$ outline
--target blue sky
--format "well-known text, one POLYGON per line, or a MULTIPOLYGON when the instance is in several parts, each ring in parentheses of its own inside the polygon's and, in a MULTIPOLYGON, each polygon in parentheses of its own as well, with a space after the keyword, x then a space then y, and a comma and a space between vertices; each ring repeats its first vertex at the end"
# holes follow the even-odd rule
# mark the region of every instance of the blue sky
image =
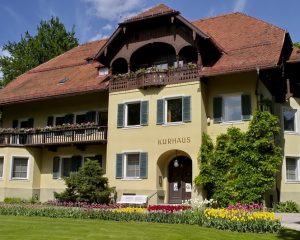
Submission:
POLYGON ((81 44, 82 43, 109 36, 117 26, 117 23, 128 17, 159 3, 163 3, 175 9, 180 11, 183 16, 189 20, 194 20, 237 11, 242 12, 255 17, 269 22, 275 25, 288 30, 292 37, 293 41, 300 41, 300 13, 299 15, 300 4, 300 0, 147 0, 45 0, 0 0, 0 56, 8 54, 2 50, 2 46, 9 41, 19 41, 22 34, 28 30, 32 35, 35 34, 36 28, 41 20, 48 20, 53 16, 58 16, 70 31, 74 25, 75 27, 76 36, 81 44))

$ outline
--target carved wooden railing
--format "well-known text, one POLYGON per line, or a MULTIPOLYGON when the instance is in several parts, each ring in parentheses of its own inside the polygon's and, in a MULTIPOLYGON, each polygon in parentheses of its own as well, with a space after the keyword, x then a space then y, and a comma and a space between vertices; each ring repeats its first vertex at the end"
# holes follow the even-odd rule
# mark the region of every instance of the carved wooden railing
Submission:
POLYGON ((169 70, 164 72, 152 72, 129 75, 119 76, 112 76, 110 83, 110 92, 122 91, 140 88, 146 88, 154 86, 163 86, 169 84, 180 83, 199 80, 199 69, 196 67, 191 68, 187 67, 178 68, 173 70, 169 70))
POLYGON ((40 131, 24 132, 18 132, 16 131, 12 133, 0 133, 0 145, 4 146, 15 145, 25 145, 29 146, 46 145, 55 145, 73 143, 101 142, 106 142, 107 138, 107 127, 97 126, 91 127, 86 127, 78 129, 79 128, 73 129, 52 129, 40 131))

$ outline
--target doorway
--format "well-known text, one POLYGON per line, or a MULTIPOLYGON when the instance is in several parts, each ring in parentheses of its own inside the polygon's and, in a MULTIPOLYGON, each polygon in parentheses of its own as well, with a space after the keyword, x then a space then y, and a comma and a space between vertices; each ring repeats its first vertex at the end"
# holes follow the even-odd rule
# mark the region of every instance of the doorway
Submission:
POLYGON ((169 175, 168 179, 169 185, 169 203, 174 204, 181 204, 183 201, 191 199, 192 185, 192 160, 189 158, 185 156, 178 156, 173 159, 169 164, 168 169, 169 175))

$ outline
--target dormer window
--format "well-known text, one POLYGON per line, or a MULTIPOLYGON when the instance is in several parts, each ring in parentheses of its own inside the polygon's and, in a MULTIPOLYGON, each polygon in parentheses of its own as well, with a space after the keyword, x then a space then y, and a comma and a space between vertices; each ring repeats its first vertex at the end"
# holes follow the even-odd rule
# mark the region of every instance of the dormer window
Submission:
POLYGON ((99 76, 105 76, 109 74, 109 69, 105 67, 101 67, 103 68, 99 68, 98 73, 99 76))

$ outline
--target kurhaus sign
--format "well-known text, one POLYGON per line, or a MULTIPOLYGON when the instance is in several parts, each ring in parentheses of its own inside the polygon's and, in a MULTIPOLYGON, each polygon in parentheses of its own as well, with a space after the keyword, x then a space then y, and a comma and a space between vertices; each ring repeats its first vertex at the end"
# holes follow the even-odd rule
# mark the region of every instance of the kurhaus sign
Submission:
POLYGON ((189 137, 179 137, 175 138, 168 138, 158 139, 158 145, 176 144, 185 143, 189 143, 191 142, 191 138, 189 137))

